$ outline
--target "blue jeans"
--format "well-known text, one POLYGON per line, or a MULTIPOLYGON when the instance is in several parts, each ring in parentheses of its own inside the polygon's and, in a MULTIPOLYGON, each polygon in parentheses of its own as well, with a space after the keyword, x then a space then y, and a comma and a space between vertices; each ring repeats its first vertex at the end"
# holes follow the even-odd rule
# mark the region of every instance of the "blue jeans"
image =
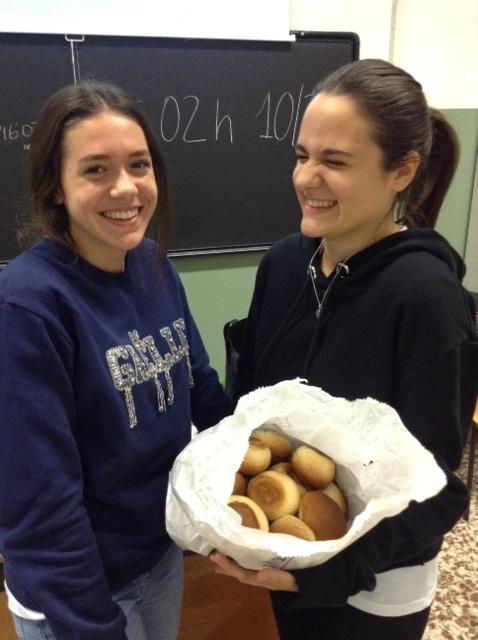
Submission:
MULTIPOLYGON (((173 544, 156 566, 113 595, 113 599, 121 608, 127 620, 126 633, 128 640, 175 640, 180 618, 183 581, 183 558, 182 551, 173 544)), ((43 620, 37 621, 24 619, 12 614, 17 634, 20 640, 56 640, 47 621, 43 620)))

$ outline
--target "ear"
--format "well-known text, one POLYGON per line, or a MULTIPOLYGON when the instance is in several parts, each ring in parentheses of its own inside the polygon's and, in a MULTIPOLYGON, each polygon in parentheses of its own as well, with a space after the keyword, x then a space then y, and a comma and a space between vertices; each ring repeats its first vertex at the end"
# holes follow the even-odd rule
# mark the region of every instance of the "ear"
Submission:
POLYGON ((61 188, 58 188, 54 195, 53 199, 55 204, 59 205, 64 204, 64 197, 61 188))
POLYGON ((406 189, 413 180, 420 164, 420 155, 414 150, 407 153, 405 157, 403 158, 402 163, 394 172, 394 186, 397 192, 398 193, 406 189))

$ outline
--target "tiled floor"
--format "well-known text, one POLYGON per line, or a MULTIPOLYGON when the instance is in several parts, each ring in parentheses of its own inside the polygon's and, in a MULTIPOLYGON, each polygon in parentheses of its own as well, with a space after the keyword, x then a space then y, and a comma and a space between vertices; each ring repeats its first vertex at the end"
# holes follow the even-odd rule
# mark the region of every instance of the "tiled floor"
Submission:
MULTIPOLYGON (((439 575, 438 590, 424 640, 478 640, 478 452, 475 453, 473 488, 469 521, 460 520, 452 531, 447 535, 439 557, 439 575)), ((465 482, 468 462, 468 451, 467 449, 460 470, 460 475, 465 482)))

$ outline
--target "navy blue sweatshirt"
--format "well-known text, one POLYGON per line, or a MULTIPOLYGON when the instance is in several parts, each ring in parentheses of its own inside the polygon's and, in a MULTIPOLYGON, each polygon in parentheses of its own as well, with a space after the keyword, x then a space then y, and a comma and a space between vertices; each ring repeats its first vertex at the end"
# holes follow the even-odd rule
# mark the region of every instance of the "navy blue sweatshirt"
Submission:
POLYGON ((125 619, 110 594, 155 565, 171 543, 166 533, 164 518, 168 473, 175 458, 190 439, 192 421, 199 429, 213 425, 231 411, 231 404, 219 384, 189 310, 182 285, 170 261, 159 264, 156 245, 148 239, 127 255, 125 271, 117 274, 102 272, 46 238, 8 264, 0 275, 0 454, 0 551, 5 557, 5 574, 9 589, 22 605, 45 614, 59 640, 124 640, 125 619))
POLYGON ((413 502, 401 515, 386 519, 361 539, 323 565, 293 572, 301 591, 297 594, 274 594, 275 598, 294 608, 344 605, 350 595, 375 587, 375 574, 392 568, 419 564, 431 559, 438 553, 445 533, 451 529, 465 509, 467 498, 466 488, 453 473, 458 467, 478 390, 478 339, 475 329, 471 296, 460 285, 465 270, 461 258, 440 235, 431 230, 406 230, 388 237, 354 255, 327 278, 315 263, 315 283, 322 309, 317 319, 318 303, 312 287, 309 265, 319 242, 296 234, 277 243, 264 257, 259 268, 238 365, 237 396, 260 386, 300 376, 333 395, 351 399, 372 397, 394 407, 411 433, 433 453, 447 475, 448 483, 438 496, 419 504, 413 502))

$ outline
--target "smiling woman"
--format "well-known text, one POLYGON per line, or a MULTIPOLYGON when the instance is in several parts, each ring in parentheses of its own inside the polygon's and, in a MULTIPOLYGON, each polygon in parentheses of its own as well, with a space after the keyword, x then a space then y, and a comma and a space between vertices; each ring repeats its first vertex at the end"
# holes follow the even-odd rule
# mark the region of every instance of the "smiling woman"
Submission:
POLYGON ((109 110, 105 110, 92 117, 74 122, 66 128, 63 140, 60 179, 60 185, 54 198, 57 205, 63 205, 68 213, 70 235, 80 255, 93 265, 106 271, 116 272, 122 269, 126 252, 139 244, 155 211, 157 202, 157 189, 151 158, 143 131, 135 121, 109 110))
POLYGON ((182 594, 182 553, 167 536, 164 519, 168 474, 174 459, 191 438, 191 422, 200 430, 215 424, 232 409, 211 367, 176 271, 166 256, 169 221, 169 192, 162 155, 145 115, 138 109, 138 102, 114 85, 83 83, 61 89, 45 103, 32 138, 29 172, 34 211, 44 234, 33 246, 8 264, 0 277, 0 348, 3 354, 0 375, 0 445, 4 462, 0 466, 0 551, 5 561, 6 594, 17 632, 21 640, 70 638, 104 640, 172 640, 176 637, 182 594), (161 245, 144 237, 148 224, 157 222, 161 245))
MULTIPOLYGON (((132 193, 141 187, 148 195, 144 211, 138 210, 141 219, 148 217, 151 234, 158 241, 161 254, 165 257, 171 231, 170 193, 165 164, 155 133, 148 119, 139 107, 139 101, 110 84, 90 82, 71 86, 57 92, 44 106, 42 113, 44 128, 36 127, 28 164, 28 175, 33 208, 33 234, 39 235, 43 233, 74 251, 79 252, 71 235, 71 214, 77 210, 74 200, 84 198, 97 198, 103 188, 103 198, 108 193, 109 203, 89 202, 89 206, 99 206, 113 212, 110 217, 129 218, 139 201, 139 194, 132 193), (71 212, 66 201, 70 196, 73 199, 71 212)), ((95 212, 101 216, 101 208, 95 212)))
POLYGON ((447 485, 438 495, 420 503, 411 503, 401 514, 384 520, 359 540, 320 566, 286 572, 277 570, 248 571, 216 553, 210 556, 218 571, 253 585, 269 588, 281 639, 363 640, 419 640, 423 635, 437 583, 437 556, 444 536, 460 518, 467 504, 466 486, 455 476, 462 455, 464 438, 474 407, 478 377, 478 344, 470 295, 461 284, 465 269, 462 259, 433 228, 456 166, 458 155, 455 132, 438 111, 428 107, 420 84, 407 72, 383 60, 361 60, 342 67, 320 82, 302 118, 296 148, 297 162, 292 176, 302 212, 301 233, 282 239, 266 253, 260 265, 237 365, 236 396, 284 380, 300 377, 332 394, 349 400, 372 397, 395 408, 407 429, 432 453, 447 475, 447 485))
POLYGON ((370 123, 361 113, 354 102, 345 96, 321 93, 312 101, 303 118, 296 147, 297 162, 293 174, 293 181, 302 211, 301 232, 308 237, 323 237, 324 241, 322 261, 327 276, 338 262, 346 259, 360 250, 400 230, 399 226, 393 219, 392 212, 398 194, 406 188, 414 178, 419 162, 419 155, 412 151, 400 166, 390 171, 384 169, 381 149, 372 138, 370 123))

